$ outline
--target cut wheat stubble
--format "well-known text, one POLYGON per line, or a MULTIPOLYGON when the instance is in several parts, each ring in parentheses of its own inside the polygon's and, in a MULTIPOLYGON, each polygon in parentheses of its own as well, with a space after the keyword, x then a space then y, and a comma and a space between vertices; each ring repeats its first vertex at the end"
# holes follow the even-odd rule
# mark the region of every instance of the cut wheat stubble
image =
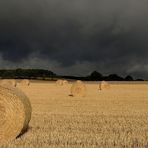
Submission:
POLYGON ((32 111, 31 104, 27 96, 17 88, 11 87, 7 85, 0 85, 0 144, 2 144, 10 141, 15 139, 17 137, 22 134, 27 130, 29 122, 31 118, 31 113, 32 111))

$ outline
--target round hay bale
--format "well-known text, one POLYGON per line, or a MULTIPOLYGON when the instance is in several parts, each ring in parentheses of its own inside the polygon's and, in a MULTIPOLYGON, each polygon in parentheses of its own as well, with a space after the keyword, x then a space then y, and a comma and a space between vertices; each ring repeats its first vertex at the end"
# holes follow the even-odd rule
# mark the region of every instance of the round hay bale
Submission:
POLYGON ((101 81, 99 85, 99 90, 111 89, 110 88, 110 84, 109 83, 105 81, 101 81))
POLYGON ((63 80, 63 85, 67 85, 68 83, 68 81, 67 80, 63 80))
POLYGON ((28 86, 30 85, 30 81, 27 79, 25 79, 21 81, 21 85, 28 86))
POLYGON ((71 90, 71 95, 74 96, 85 97, 86 95, 86 87, 84 83, 85 82, 83 82, 79 80, 77 81, 72 85, 71 90))
POLYGON ((28 98, 23 92, 16 88, 8 86, 9 85, 0 85, 0 143, 5 143, 15 139, 17 137, 22 134, 27 130, 29 122, 31 118, 31 114, 32 110, 30 102, 28 98))
POLYGON ((62 86, 63 84, 63 80, 57 80, 56 83, 57 86, 62 86))
POLYGON ((14 79, 5 79, 1 81, 1 84, 4 85, 9 85, 15 87, 17 86, 17 81, 14 79))

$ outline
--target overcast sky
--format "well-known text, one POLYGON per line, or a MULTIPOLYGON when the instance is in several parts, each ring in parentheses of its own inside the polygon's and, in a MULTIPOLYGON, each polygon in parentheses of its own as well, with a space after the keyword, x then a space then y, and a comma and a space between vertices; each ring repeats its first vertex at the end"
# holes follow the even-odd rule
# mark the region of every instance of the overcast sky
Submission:
POLYGON ((136 78, 141 77, 148 79, 148 4, 148 0, 1 0, 0 3, 0 68, 39 68, 48 69, 58 74, 87 75, 94 70, 96 70, 106 75, 112 73, 116 73, 123 76, 129 74, 135 76, 136 78))

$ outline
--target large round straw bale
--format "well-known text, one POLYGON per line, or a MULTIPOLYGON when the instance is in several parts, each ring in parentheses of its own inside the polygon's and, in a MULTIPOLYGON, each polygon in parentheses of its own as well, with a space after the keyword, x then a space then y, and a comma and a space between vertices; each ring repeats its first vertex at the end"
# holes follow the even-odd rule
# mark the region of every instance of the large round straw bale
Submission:
POLYGON ((63 85, 67 85, 68 83, 68 81, 67 80, 63 80, 63 85))
POLYGON ((17 81, 14 79, 12 79, 11 82, 12 86, 16 86, 15 87, 17 86, 17 81))
POLYGON ((0 85, 0 144, 3 143, 10 141, 14 139, 25 132, 27 130, 29 122, 31 118, 31 114, 32 110, 30 102, 27 96, 17 88, 11 87, 7 85, 0 85))
POLYGON ((56 82, 57 86, 62 86, 63 84, 63 80, 57 80, 56 82))
POLYGON ((21 85, 28 86, 30 85, 30 81, 27 79, 25 79, 21 81, 21 85))
POLYGON ((17 81, 14 79, 5 79, 1 81, 1 84, 4 85, 10 85, 16 87, 17 85, 17 81))
POLYGON ((86 87, 84 83, 85 82, 83 82, 79 80, 77 81, 72 85, 71 90, 71 94, 72 96, 76 96, 85 97, 86 95, 86 87))
POLYGON ((99 85, 99 90, 109 89, 110 88, 110 84, 109 83, 105 81, 101 81, 99 85))

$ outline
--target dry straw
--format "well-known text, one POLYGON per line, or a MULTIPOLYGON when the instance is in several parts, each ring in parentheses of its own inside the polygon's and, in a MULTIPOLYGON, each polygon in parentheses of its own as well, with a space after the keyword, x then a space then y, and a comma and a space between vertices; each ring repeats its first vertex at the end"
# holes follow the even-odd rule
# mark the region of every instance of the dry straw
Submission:
POLYGON ((68 81, 66 80, 57 80, 56 82, 57 86, 61 86, 69 84, 68 83, 68 81))
POLYGON ((27 96, 17 88, 11 87, 7 85, 0 85, 0 144, 2 144, 10 141, 14 139, 25 132, 27 130, 29 122, 31 118, 31 114, 32 110, 30 102, 27 96))
POLYGON ((84 83, 85 82, 83 82, 79 80, 77 81, 72 85, 71 90, 71 95, 74 96, 85 97, 86 95, 86 87, 84 83))
POLYGON ((1 82, 2 85, 10 85, 16 87, 17 85, 17 81, 14 79, 3 79, 1 82))
POLYGON ((21 81, 21 85, 28 86, 30 85, 30 81, 27 79, 25 79, 21 81))
POLYGON ((63 85, 67 85, 68 83, 68 81, 67 80, 63 80, 63 85))
POLYGON ((101 81, 99 85, 99 90, 111 89, 110 88, 110 84, 109 83, 105 81, 101 81))
POLYGON ((62 86, 63 84, 63 80, 60 80, 60 79, 56 81, 56 85, 58 86, 62 86))

